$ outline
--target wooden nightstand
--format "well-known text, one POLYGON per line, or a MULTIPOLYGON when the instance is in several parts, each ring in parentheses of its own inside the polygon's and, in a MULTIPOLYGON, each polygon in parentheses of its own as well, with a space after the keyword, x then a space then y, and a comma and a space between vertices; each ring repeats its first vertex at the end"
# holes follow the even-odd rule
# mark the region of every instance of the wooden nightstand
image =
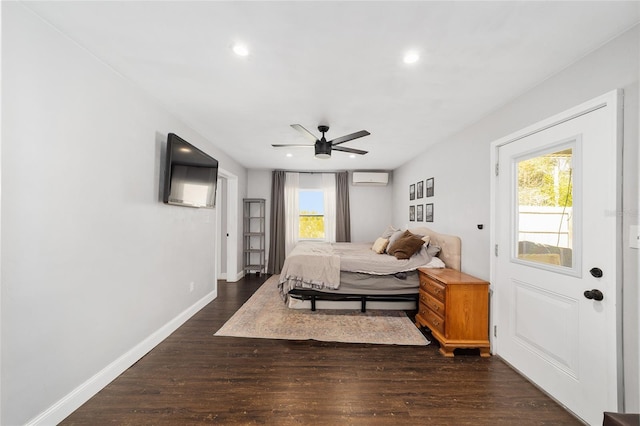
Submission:
POLYGON ((481 357, 488 357, 490 348, 488 332, 489 283, 474 277, 452 269, 435 269, 419 268, 420 283, 419 298, 419 310, 416 316, 416 327, 427 326, 431 331, 433 336, 440 344, 440 351, 444 356, 453 357, 455 348, 479 348, 481 357))

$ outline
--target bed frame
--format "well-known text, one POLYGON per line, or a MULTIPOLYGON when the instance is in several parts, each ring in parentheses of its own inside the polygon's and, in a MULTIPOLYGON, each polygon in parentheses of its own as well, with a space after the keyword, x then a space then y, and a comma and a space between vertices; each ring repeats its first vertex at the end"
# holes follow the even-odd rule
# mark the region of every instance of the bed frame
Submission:
MULTIPOLYGON (((374 309, 411 310, 417 309, 418 303, 418 289, 415 293, 383 295, 379 294, 374 295, 360 294, 339 294, 307 289, 294 289, 289 292, 288 308, 299 309, 310 309, 314 311, 318 309, 355 309, 360 308, 361 312, 366 312, 367 307, 374 309)), ((460 237, 438 233, 426 227, 418 227, 410 229, 411 232, 422 235, 430 235, 432 244, 442 247, 438 257, 444 262, 446 267, 451 269, 460 270, 461 266, 461 242, 460 237)))

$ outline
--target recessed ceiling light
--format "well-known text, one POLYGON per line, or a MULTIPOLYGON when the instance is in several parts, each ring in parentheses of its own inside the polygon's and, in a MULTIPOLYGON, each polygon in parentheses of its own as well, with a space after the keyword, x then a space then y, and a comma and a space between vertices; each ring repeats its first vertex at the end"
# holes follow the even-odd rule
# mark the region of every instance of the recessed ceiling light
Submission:
POLYGON ((356 158, 356 155, 354 154, 350 154, 349 157, 352 158, 356 158))
POLYGON ((236 55, 240 56, 245 57, 249 55, 249 51, 248 48, 245 44, 241 43, 235 43, 232 48, 232 49, 236 55))
POLYGON ((418 61, 420 57, 417 51, 409 51, 407 52, 406 52, 403 59, 404 63, 408 64, 412 64, 418 61))
POLYGON ((287 153, 286 156, 287 157, 291 157, 294 156, 290 153, 287 153))

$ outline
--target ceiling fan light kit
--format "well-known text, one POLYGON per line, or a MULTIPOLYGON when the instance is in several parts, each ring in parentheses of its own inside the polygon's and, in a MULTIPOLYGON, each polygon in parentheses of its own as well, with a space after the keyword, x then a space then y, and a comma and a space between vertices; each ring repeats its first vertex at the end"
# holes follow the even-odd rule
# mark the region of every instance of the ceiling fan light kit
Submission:
POLYGON ((331 156, 331 147, 329 143, 327 142, 317 141, 315 144, 315 157, 321 159, 329 159, 331 156))
POLYGON ((369 131, 363 130, 328 141, 325 139, 325 133, 329 130, 329 126, 325 125, 319 125, 318 130, 322 133, 322 137, 319 139, 305 128, 298 124, 292 124, 291 127, 292 127, 300 132, 309 139, 314 141, 314 145, 290 145, 272 144, 272 146, 277 148, 286 147, 309 147, 313 146, 315 150, 315 157, 321 159, 330 159, 332 150, 333 150, 362 155, 367 154, 367 151, 360 150, 341 146, 336 146, 351 140, 365 136, 370 135, 369 131))
POLYGON ((315 157, 319 159, 329 159, 331 156, 331 142, 326 141, 324 134, 326 132, 329 130, 329 126, 323 125, 319 125, 318 129, 322 134, 322 138, 316 141, 314 145, 315 149, 315 157))

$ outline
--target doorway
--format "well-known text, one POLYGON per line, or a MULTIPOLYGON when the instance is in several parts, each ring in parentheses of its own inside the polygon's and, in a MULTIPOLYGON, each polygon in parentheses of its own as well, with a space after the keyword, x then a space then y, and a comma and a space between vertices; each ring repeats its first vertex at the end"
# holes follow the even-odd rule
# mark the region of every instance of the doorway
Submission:
POLYGON ((229 282, 237 282, 240 278, 238 270, 238 213, 238 180, 237 176, 221 168, 218 170, 218 186, 216 212, 216 228, 218 237, 216 243, 216 278, 225 280, 229 282))

